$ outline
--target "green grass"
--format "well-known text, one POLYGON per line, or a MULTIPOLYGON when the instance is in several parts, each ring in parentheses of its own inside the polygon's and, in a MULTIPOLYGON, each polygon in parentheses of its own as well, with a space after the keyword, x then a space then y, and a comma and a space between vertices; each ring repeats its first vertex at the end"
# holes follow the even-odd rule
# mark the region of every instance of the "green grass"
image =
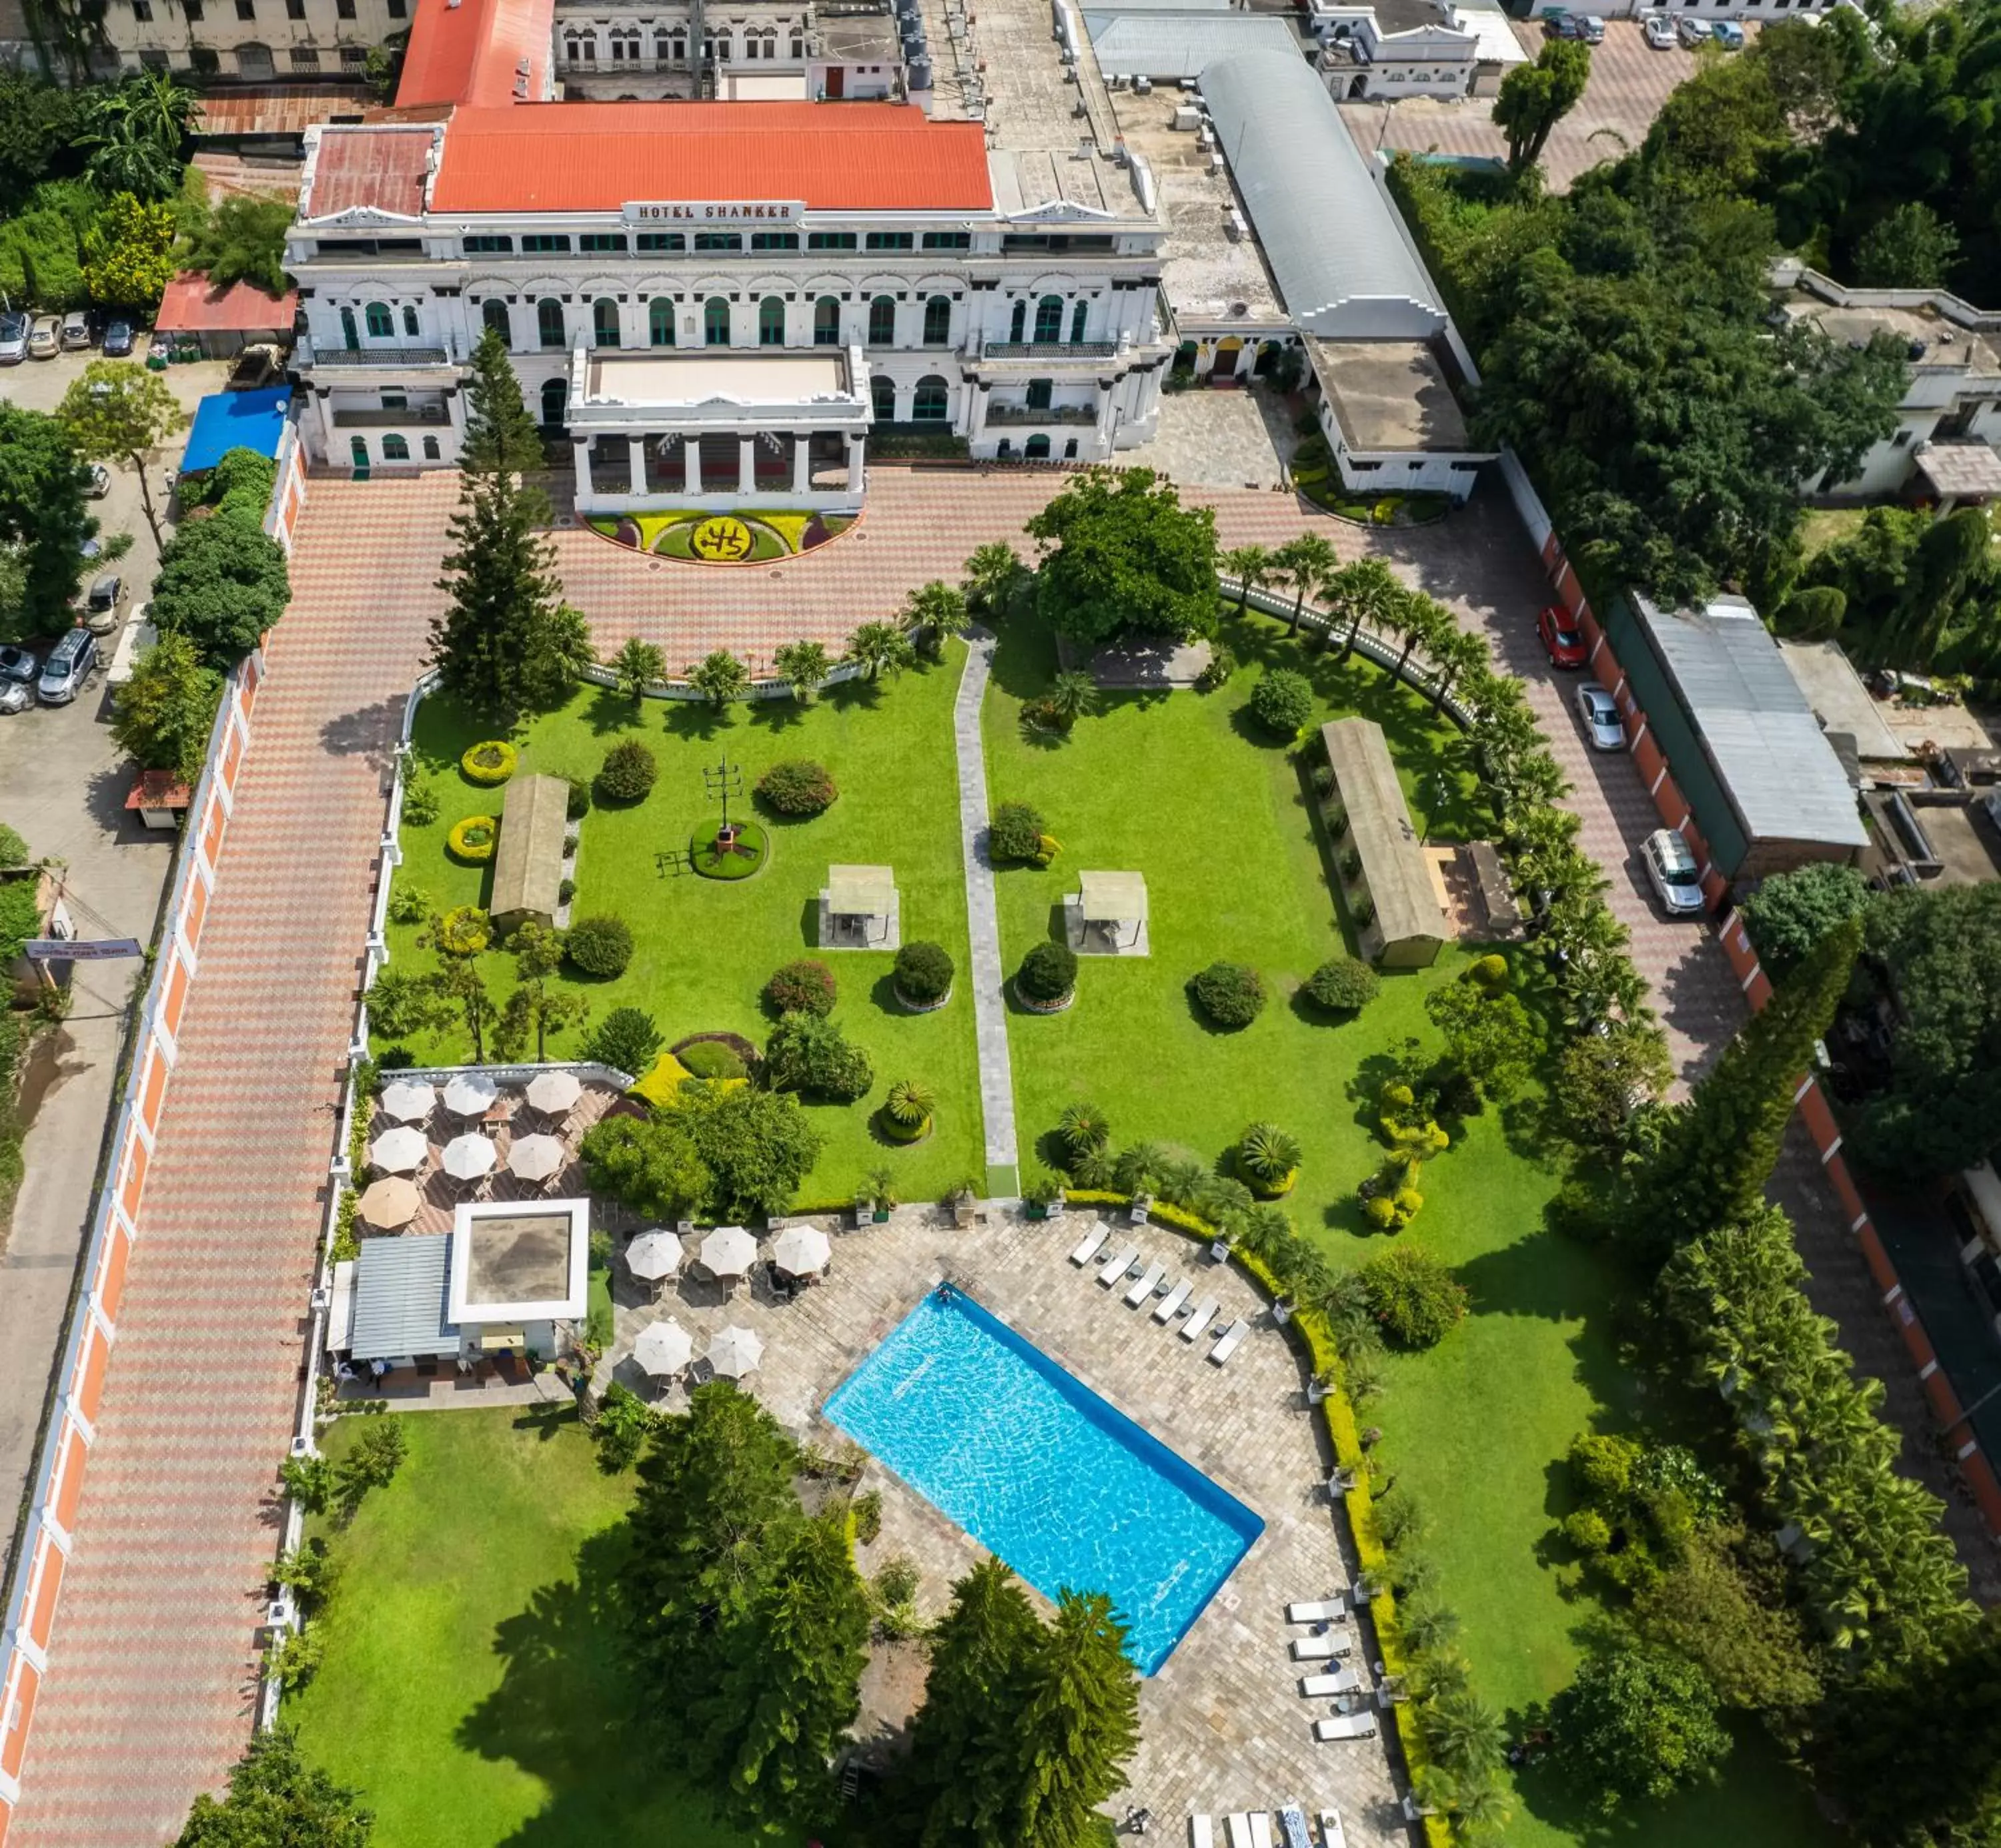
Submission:
MULTIPOLYGON (((589 688, 562 710, 532 722, 520 736, 520 771, 590 778, 613 743, 638 735, 656 753, 660 774, 649 797, 632 808, 594 808, 583 823, 575 916, 615 912, 633 927, 636 954, 624 976, 607 983, 559 976, 590 997, 594 1019, 627 1003, 651 1012, 671 1042, 696 1032, 729 1029, 761 1043, 771 1028, 759 993, 778 966, 814 951, 816 897, 831 862, 889 863, 896 873, 905 938, 940 941, 962 973, 969 959, 950 717, 963 650, 955 643, 946 661, 875 685, 851 682, 804 710, 788 701, 715 710, 684 702, 632 701, 589 688), (750 790, 765 767, 784 757, 810 757, 827 766, 842 793, 824 816, 802 821, 760 816, 771 851, 755 877, 730 882, 656 871, 657 851, 686 848, 695 830, 718 813, 705 794, 702 772, 725 754, 742 767, 744 799, 733 812, 750 816, 750 790)), ((874 1059, 877 1084, 858 1105, 806 1106, 827 1144, 802 1199, 843 1201, 871 1169, 889 1167, 904 1199, 927 1198, 979 1168, 983 1146, 969 987, 962 978, 948 1005, 931 1014, 905 1014, 891 997, 888 953, 840 952, 825 957, 840 983, 837 1018, 874 1059), (937 1131, 918 1147, 900 1148, 876 1136, 869 1120, 892 1081, 922 1077, 939 1095, 937 1131)), ((485 902, 491 868, 456 866, 443 851, 449 827, 464 814, 496 810, 496 795, 464 781, 456 757, 481 729, 449 699, 432 698, 419 711, 415 740, 422 768, 443 798, 437 822, 403 829, 404 864, 396 876, 440 907, 485 902)), ((410 1042, 420 1062, 469 1058, 470 1041, 459 1031, 410 1042)), ((416 947, 416 926, 391 926, 392 955, 407 966, 431 967, 433 953, 416 947)), ((496 951, 480 960, 496 1004, 514 984, 513 958, 496 951)), ((551 1056, 569 1056, 584 1035, 573 1032, 551 1042, 551 1056)))
MULTIPOLYGON (((603 1591, 616 1570, 632 1477, 604 1478, 571 1410, 548 1407, 406 1415, 407 1460, 393 1484, 367 1498, 350 1529, 332 1536, 343 1575, 322 1624, 327 1651, 317 1677, 286 1705, 308 1756, 362 1794, 376 1815, 375 1848, 493 1848, 503 1843, 552 1848, 743 1848, 748 1839, 713 1822, 701 1798, 666 1778, 622 1739, 631 1700, 605 1610, 603 1591)), ((353 1425, 344 1420, 329 1440, 336 1454, 353 1425)))

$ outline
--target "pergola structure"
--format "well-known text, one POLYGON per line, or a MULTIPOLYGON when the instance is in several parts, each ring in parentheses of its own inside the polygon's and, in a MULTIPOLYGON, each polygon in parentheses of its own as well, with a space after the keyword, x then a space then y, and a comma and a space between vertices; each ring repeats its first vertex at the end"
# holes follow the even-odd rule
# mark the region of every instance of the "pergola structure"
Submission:
POLYGON ((1080 891, 1065 897, 1067 931, 1073 951, 1080 953, 1143 957, 1150 953, 1148 932, 1149 903, 1144 876, 1136 872, 1087 872, 1080 874, 1080 891))
POLYGON ((828 885, 819 893, 819 945, 823 948, 894 950, 900 946, 900 901, 892 867, 836 865, 830 866, 828 885))

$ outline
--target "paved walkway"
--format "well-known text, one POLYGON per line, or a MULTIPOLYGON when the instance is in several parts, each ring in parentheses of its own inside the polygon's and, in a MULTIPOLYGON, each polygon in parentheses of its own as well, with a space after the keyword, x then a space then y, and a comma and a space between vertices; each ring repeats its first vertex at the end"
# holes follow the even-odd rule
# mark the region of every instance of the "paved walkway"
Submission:
POLYGON ((987 852, 989 801, 984 765, 981 715, 996 641, 991 632, 976 628, 969 633, 967 659, 954 708, 954 728, 976 1037, 990 1188, 1011 1195, 1016 1188, 1004 1185, 1015 1168, 1018 1157, 1006 1016, 1005 975, 1000 939, 993 868, 987 852))

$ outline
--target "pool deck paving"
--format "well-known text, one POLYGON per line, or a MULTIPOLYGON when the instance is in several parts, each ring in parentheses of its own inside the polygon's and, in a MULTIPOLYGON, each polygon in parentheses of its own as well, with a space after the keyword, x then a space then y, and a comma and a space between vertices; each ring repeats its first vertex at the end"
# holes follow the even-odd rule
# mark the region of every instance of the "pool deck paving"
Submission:
MULTIPOLYGON (((1288 1603, 1332 1597, 1352 1582, 1348 1535, 1324 1486, 1331 1462, 1321 1419, 1306 1406, 1304 1366, 1248 1278, 1209 1259, 1206 1246, 1165 1227, 1115 1224, 1100 1258, 1129 1243, 1221 1303, 1212 1332, 1244 1316, 1252 1331, 1226 1366, 1209 1362, 1209 1337, 1191 1343, 1099 1282, 1098 1263, 1078 1268, 1068 1255, 1096 1220, 1079 1211, 1046 1224, 992 1208, 984 1224, 958 1230, 933 1207, 899 1209, 888 1224, 836 1232, 826 1278, 788 1303, 746 1284, 731 1294, 695 1277, 670 1284, 655 1303, 614 1263, 614 1340, 599 1369, 671 1410, 686 1404, 684 1387, 649 1384, 628 1359, 640 1330, 670 1314, 691 1334, 697 1356, 726 1322, 752 1328, 765 1342, 761 1368, 743 1383, 799 1439, 836 1453, 851 1441, 821 1415, 830 1395, 938 1281, 950 1281, 1262 1517, 1266 1527, 1157 1674, 1140 1683, 1141 1742, 1112 1812, 1147 1807, 1162 1840, 1186 1839, 1186 1818, 1302 1802, 1310 1810, 1338 1806, 1352 1843, 1404 1843, 1409 1839, 1389 1757, 1389 1725, 1376 1740, 1321 1745, 1310 1731, 1333 1704, 1300 1697, 1300 1676, 1340 1664, 1302 1665, 1290 1659, 1289 1642, 1309 1633, 1284 1621, 1288 1603)), ((901 1554, 923 1575, 917 1606, 927 1620, 944 1612, 953 1582, 985 1554, 983 1548, 872 1457, 859 1486, 882 1492, 882 1529, 861 1557, 865 1572, 901 1554)), ((1373 1634, 1362 1619, 1348 1663, 1372 1662, 1373 1634)), ((879 1720, 875 1735, 886 1742, 893 1716, 879 1720)))

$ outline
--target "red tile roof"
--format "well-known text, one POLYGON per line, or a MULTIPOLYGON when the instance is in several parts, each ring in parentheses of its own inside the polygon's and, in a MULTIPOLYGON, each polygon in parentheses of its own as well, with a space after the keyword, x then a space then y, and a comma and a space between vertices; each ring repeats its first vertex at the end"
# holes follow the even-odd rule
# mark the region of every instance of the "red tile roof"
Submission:
POLYGON ((503 106, 520 95, 532 99, 544 96, 552 48, 554 0, 419 0, 395 99, 398 107, 442 103, 462 103, 488 107, 503 106), (522 60, 529 65, 525 91, 517 91, 517 75, 522 60))
POLYGON ((183 271, 167 285, 155 324, 158 332, 256 332, 274 329, 287 334, 293 327, 298 303, 296 291, 276 299, 248 282, 238 282, 219 292, 211 291, 206 274, 183 271))
POLYGON ((430 127, 390 129, 333 127, 324 130, 320 136, 310 194, 301 207, 301 218, 324 218, 357 207, 371 207, 415 218, 422 213, 423 185, 433 137, 430 127))
POLYGON ((796 200, 824 210, 985 211, 993 204, 982 126, 975 123, 933 123, 916 106, 884 103, 558 103, 457 109, 446 131, 442 167, 433 189, 432 210, 441 212, 606 211, 628 200, 796 200))
POLYGON ((193 791, 189 784, 169 771, 145 771, 138 774, 124 804, 127 811, 141 809, 186 809, 191 806, 193 791))
POLYGON ((305 128, 341 117, 357 120, 374 102, 366 85, 335 84, 249 86, 200 96, 191 131, 197 137, 231 137, 249 134, 298 134, 305 128))

